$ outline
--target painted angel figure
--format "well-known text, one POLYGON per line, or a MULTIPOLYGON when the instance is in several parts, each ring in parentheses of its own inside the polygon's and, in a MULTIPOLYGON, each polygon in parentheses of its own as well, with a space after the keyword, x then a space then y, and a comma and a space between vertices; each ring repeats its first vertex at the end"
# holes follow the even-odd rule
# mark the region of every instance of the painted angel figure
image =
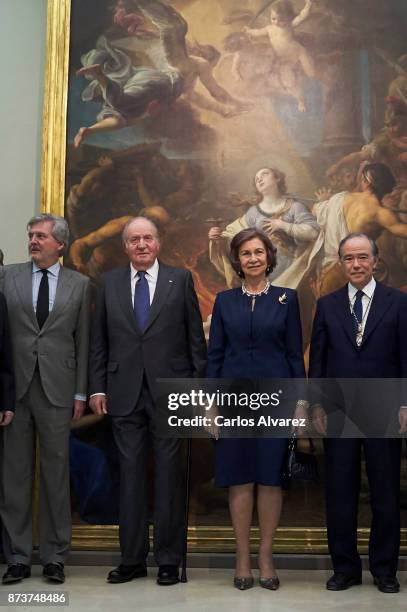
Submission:
POLYGON ((296 39, 294 29, 307 19, 312 9, 313 0, 305 0, 305 4, 300 13, 296 14, 291 0, 277 0, 268 4, 262 9, 262 13, 271 3, 270 24, 262 28, 256 29, 246 27, 243 31, 255 40, 267 36, 275 57, 275 69, 278 74, 281 88, 296 99, 298 104, 298 109, 301 113, 306 111, 304 96, 298 72, 298 66, 300 66, 304 74, 311 78, 315 78, 316 72, 313 58, 306 48, 296 39))
MULTIPOLYGON (((98 98, 104 102, 96 123, 88 127, 81 127, 74 140, 75 147, 79 147, 82 141, 93 133, 105 131, 112 131, 131 125, 145 115, 153 115, 166 112, 180 96, 198 107, 215 112, 227 118, 251 109, 251 105, 230 95, 216 80, 213 74, 213 69, 220 57, 215 48, 208 45, 200 45, 193 48, 201 55, 193 55, 188 52, 186 37, 188 25, 184 18, 172 7, 158 0, 132 0, 132 5, 144 19, 157 29, 159 36, 158 45, 150 45, 153 49, 150 58, 155 67, 134 66, 128 54, 116 48, 103 36, 99 38, 95 48, 80 58, 84 67, 76 72, 92 80, 82 94, 82 99, 86 101, 98 98), (206 89, 210 98, 195 91, 195 85, 199 80, 206 89)), ((127 30, 126 12, 121 12, 122 27, 127 30)), ((137 38, 137 29, 132 35, 137 38)))

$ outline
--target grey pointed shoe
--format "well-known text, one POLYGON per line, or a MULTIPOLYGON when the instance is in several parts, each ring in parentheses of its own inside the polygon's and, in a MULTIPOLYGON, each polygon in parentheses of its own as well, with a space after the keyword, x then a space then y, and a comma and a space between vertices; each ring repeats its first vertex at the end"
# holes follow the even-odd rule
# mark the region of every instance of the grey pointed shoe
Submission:
POLYGON ((275 591, 279 588, 280 584, 279 578, 277 576, 273 576, 268 578, 262 577, 259 578, 259 582, 260 586, 266 589, 275 591))
POLYGON ((247 577, 234 577, 233 584, 233 586, 239 590, 246 590, 252 588, 254 585, 254 579, 251 575, 247 577))

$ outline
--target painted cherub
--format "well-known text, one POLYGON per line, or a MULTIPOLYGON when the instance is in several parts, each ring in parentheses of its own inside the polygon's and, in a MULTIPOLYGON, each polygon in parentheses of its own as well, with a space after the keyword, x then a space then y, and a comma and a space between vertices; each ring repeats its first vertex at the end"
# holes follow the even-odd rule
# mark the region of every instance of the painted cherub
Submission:
POLYGON ((254 29, 247 27, 243 30, 252 38, 256 39, 267 36, 275 56, 275 71, 278 72, 281 88, 297 100, 299 112, 307 111, 305 104, 304 95, 298 72, 298 66, 300 66, 305 75, 311 78, 315 77, 316 72, 313 58, 307 50, 295 37, 294 28, 307 19, 311 11, 313 0, 305 0, 304 8, 296 15, 291 0, 276 0, 272 5, 270 16, 270 24, 262 28, 254 29))

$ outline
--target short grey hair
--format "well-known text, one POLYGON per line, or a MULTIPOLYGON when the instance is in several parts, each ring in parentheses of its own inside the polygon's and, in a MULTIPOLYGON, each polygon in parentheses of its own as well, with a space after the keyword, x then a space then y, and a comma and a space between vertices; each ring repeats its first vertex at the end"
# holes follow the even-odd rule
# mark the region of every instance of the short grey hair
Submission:
POLYGON ((155 231, 158 239, 160 238, 160 233, 158 228, 156 224, 149 218, 145 216, 141 216, 132 217, 128 220, 123 229, 122 234, 122 243, 124 247, 126 244, 128 228, 130 227, 130 225, 139 220, 148 221, 152 227, 155 231))
POLYGON ((65 249, 67 248, 69 241, 69 227, 67 221, 63 217, 46 213, 42 213, 32 217, 27 224, 27 230, 29 231, 35 225, 45 222, 52 222, 53 226, 51 232, 54 239, 61 244, 63 244, 65 249))
POLYGON ((378 247, 375 241, 371 237, 364 233, 352 232, 344 237, 340 242, 338 248, 338 254, 341 259, 341 253, 344 245, 350 240, 356 238, 366 238, 369 242, 371 246, 372 254, 374 257, 378 257, 379 253, 378 247))

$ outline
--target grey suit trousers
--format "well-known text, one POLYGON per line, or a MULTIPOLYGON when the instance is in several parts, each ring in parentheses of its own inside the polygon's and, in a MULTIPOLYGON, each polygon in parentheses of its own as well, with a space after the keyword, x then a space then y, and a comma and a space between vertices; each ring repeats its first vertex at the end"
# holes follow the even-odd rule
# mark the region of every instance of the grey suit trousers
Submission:
POLYGON ((34 461, 35 437, 38 432, 40 455, 40 503, 39 516, 40 538, 39 552, 41 564, 60 562, 64 563, 70 547, 71 529, 69 475, 69 441, 72 406, 66 408, 52 405, 44 393, 39 373, 35 372, 27 392, 17 405, 13 422, 3 430, 3 445, 1 463, 2 479, 1 502, 1 514, 3 521, 3 535, 4 553, 8 563, 22 563, 30 566, 32 546, 32 489, 34 478, 34 461))

